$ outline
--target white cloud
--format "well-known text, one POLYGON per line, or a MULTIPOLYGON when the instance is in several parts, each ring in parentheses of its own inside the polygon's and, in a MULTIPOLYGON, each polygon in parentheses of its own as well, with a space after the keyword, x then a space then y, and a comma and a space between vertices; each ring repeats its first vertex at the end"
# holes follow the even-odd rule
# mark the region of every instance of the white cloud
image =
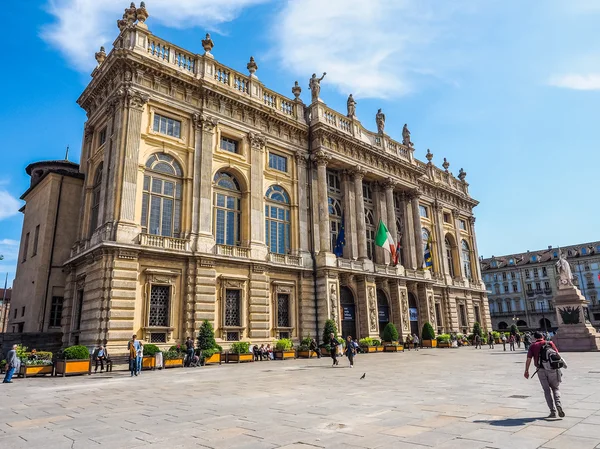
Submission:
POLYGON ((549 85, 557 87, 578 90, 600 90, 600 73, 585 74, 587 75, 577 74, 570 74, 552 77, 549 81, 549 85))
POLYGON ((0 190, 0 221, 11 216, 16 215, 21 207, 21 202, 17 198, 13 197, 10 193, 5 190, 0 190))
POLYGON ((434 44, 451 34, 458 34, 450 31, 453 25, 450 19, 458 13, 470 13, 473 9, 464 2, 418 2, 406 0, 371 0, 367 2, 363 0, 311 0, 301 1, 289 0, 280 12, 274 32, 275 51, 283 66, 298 74, 327 72, 326 83, 333 83, 341 92, 352 93, 357 97, 391 98, 408 93, 415 89, 415 79, 445 77, 439 69, 451 59, 437 48, 433 51, 434 44))
MULTIPOLYGON (((42 29, 42 38, 58 49, 76 69, 84 72, 92 70, 95 66, 94 54, 102 44, 108 48, 119 33, 116 23, 122 16, 124 10, 131 3, 127 0, 50 0, 47 6, 48 12, 56 18, 56 22, 42 29)), ((185 28, 202 27, 213 31, 218 25, 235 19, 243 8, 270 1, 270 0, 152 0, 146 4, 150 21, 175 28, 185 28)))

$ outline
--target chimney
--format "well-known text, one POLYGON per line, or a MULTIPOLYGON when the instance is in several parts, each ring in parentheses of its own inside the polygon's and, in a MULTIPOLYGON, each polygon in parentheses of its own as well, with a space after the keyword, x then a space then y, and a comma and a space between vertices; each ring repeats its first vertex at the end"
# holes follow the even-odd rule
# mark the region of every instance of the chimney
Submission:
POLYGON ((552 249, 552 245, 549 245, 548 248, 548 250, 551 250, 552 249))

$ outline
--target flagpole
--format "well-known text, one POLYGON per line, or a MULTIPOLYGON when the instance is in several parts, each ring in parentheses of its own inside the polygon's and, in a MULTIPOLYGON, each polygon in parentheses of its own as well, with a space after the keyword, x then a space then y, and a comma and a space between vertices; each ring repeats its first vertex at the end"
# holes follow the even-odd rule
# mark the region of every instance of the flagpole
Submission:
POLYGON ((0 330, 0 332, 4 333, 6 326, 7 311, 6 304, 7 285, 8 275, 8 271, 6 274, 5 281, 4 290, 3 294, 2 305, 4 309, 3 314, 4 315, 2 323, 2 327, 0 330))

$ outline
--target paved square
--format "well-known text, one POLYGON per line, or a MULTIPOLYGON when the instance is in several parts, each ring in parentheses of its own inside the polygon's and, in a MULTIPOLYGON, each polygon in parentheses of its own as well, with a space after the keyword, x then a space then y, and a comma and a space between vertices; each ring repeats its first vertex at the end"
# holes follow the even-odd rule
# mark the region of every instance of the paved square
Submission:
POLYGON ((332 369, 329 359, 276 361, 145 372, 139 377, 130 378, 127 372, 66 378, 44 378, 16 379, 12 385, 2 385, 0 392, 0 448, 125 448, 140 447, 183 448, 191 447, 210 448, 425 448, 573 448, 582 449, 600 447, 600 357, 594 353, 565 355, 570 367, 565 371, 561 387, 566 417, 561 420, 545 420, 548 412, 537 377, 528 381, 522 377, 526 353, 470 348, 432 349, 416 352, 367 354, 356 357, 356 368, 349 369, 345 358, 340 359, 340 366, 332 369))

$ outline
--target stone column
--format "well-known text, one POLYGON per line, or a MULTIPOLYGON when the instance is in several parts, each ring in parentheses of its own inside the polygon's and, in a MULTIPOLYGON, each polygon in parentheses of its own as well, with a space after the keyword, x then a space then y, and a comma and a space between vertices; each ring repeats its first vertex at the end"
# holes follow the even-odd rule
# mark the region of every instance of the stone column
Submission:
POLYGON ((322 254, 331 253, 330 242, 330 225, 329 218, 328 195, 328 191, 326 169, 327 164, 330 158, 324 151, 319 151, 313 155, 314 162, 315 160, 317 167, 318 201, 319 236, 320 249, 319 253, 322 254))
POLYGON ((265 236, 265 225, 264 198, 265 192, 263 191, 264 171, 264 156, 266 144, 266 138, 262 135, 250 132, 249 135, 249 140, 251 148, 251 169, 250 192, 250 245, 252 258, 262 260, 266 259, 268 251, 265 236))
POLYGON ((354 181, 354 185, 356 214, 357 225, 358 257, 359 260, 363 260, 367 259, 367 248, 366 229, 364 205, 363 188, 362 183, 365 173, 364 169, 357 167, 357 169, 352 173, 354 181))
POLYGON ((307 173, 307 156, 303 153, 296 154, 298 188, 297 186, 298 204, 298 218, 299 248, 300 252, 309 252, 309 242, 308 211, 307 173))
POLYGON ((89 161, 89 154, 91 154, 91 145, 93 140, 94 128, 93 126, 86 123, 84 133, 83 145, 81 157, 80 172, 86 174, 86 180, 84 183, 84 189, 82 189, 79 219, 79 223, 78 240, 83 240, 91 236, 92 231, 88 229, 90 225, 89 220, 91 204, 91 191, 90 187, 93 183, 93 179, 90 170, 90 163, 85 161, 89 161))
POLYGON ((418 270, 419 269, 423 268, 424 264, 424 250, 423 252, 424 243, 422 240, 422 228, 419 207, 419 203, 420 193, 416 190, 411 196, 411 205, 413 216, 413 221, 415 241, 416 262, 418 270))
POLYGON ((396 280, 392 280, 390 283, 390 293, 392 305, 392 321, 395 325, 399 333, 401 340, 403 342, 406 336, 410 331, 409 325, 410 326, 408 314, 408 301, 406 285, 404 281, 396 280))
POLYGON ((436 230, 437 238, 435 244, 437 250, 438 266, 433 266, 440 275, 445 276, 449 275, 450 269, 446 256, 445 237, 443 221, 443 207, 436 201, 434 208, 435 214, 433 219, 436 230))
POLYGON ((354 187, 354 183, 351 174, 347 171, 342 172, 342 188, 344 215, 345 236, 346 244, 344 248, 344 258, 349 259, 355 259, 358 257, 358 253, 356 223, 356 203, 354 187))
MULTIPOLYGON (((395 240, 397 237, 398 230, 397 230, 395 213, 394 196, 394 189, 397 183, 391 178, 388 178, 383 185, 385 192, 385 198, 387 214, 387 221, 386 225, 390 233, 395 240)), ((396 244, 399 243, 395 241, 396 244)))
POLYGON ((196 130, 195 135, 196 139, 195 144, 193 183, 192 218, 192 232, 194 241, 192 246, 197 252, 212 253, 215 240, 212 231, 212 174, 213 154, 215 131, 218 121, 213 117, 202 114, 195 114, 193 118, 196 130))
MULTIPOLYGON (((380 220, 381 220, 385 223, 387 220, 387 209, 385 199, 385 194, 379 183, 375 182, 372 184, 375 226, 375 232, 377 232, 380 220)), ((375 246, 374 260, 373 262, 381 264, 386 264, 390 263, 389 253, 381 247, 375 246)))
POLYGON ((403 226, 404 232, 402 245, 403 257, 406 267, 414 270, 417 267, 416 262, 416 256, 414 235, 412 223, 412 211, 410 203, 410 198, 407 193, 402 193, 400 197, 401 203, 401 209, 403 212, 403 226))
POLYGON ((133 89, 129 89, 124 93, 126 106, 127 126, 123 151, 122 166, 121 193, 118 218, 119 222, 117 232, 117 241, 128 243, 132 243, 139 233, 140 226, 135 220, 136 201, 139 158, 139 153, 141 138, 141 124, 143 109, 148 100, 148 95, 133 89))
POLYGON ((459 264, 459 272, 455 274, 464 279, 466 278, 466 274, 464 268, 462 258, 462 252, 461 243, 462 239, 459 226, 459 211, 456 209, 452 209, 452 215, 454 220, 455 236, 457 248, 457 252, 456 256, 459 264))
POLYGON ((115 219, 115 205, 117 201, 118 192, 116 187, 119 174, 119 160, 118 156, 123 134, 122 131, 124 125, 123 121, 124 111, 122 103, 118 97, 110 100, 106 110, 109 117, 107 131, 107 137, 105 159, 104 165, 106 184, 105 183, 106 190, 105 197, 104 222, 108 222, 113 223, 115 219))
POLYGON ((473 217, 469 217, 469 229, 471 240, 470 244, 471 256, 472 268, 473 280, 481 283, 482 278, 476 239, 475 228, 475 224, 476 218, 472 216, 473 217), (473 270, 473 266, 474 264, 475 270, 473 270))

